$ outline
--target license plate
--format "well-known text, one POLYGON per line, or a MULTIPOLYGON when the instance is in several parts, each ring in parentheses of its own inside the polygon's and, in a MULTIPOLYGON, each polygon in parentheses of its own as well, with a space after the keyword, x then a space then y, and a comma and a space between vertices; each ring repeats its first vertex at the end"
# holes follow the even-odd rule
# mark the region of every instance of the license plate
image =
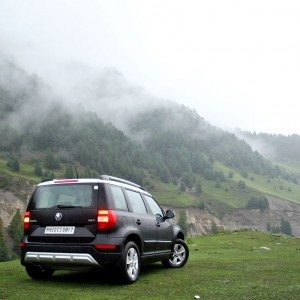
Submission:
POLYGON ((75 226, 47 226, 45 229, 45 234, 74 234, 75 230, 75 226))

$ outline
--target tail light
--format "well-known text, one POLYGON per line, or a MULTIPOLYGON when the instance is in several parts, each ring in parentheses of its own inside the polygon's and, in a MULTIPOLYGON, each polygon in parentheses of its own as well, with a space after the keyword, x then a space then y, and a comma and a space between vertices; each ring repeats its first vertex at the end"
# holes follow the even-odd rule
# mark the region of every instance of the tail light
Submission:
POLYGON ((97 229, 100 230, 108 230, 114 228, 117 223, 117 216, 114 210, 98 210, 97 219, 97 229))
POLYGON ((30 211, 26 211, 24 216, 24 220, 23 225, 24 231, 25 231, 29 230, 30 226, 30 211))
POLYGON ((99 250, 115 250, 117 247, 117 245, 111 244, 98 244, 94 245, 95 248, 99 250))

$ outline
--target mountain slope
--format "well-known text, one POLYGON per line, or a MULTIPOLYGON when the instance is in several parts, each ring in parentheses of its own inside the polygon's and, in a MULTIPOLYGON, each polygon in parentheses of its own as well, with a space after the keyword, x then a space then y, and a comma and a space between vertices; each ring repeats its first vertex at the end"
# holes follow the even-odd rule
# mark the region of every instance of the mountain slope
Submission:
POLYGON ((185 171, 190 171, 202 174, 209 179, 216 179, 223 180, 222 174, 215 174, 212 163, 216 159, 225 165, 244 173, 249 172, 265 176, 274 177, 281 177, 287 180, 296 182, 296 177, 281 169, 267 160, 261 155, 257 151, 253 151, 247 143, 239 139, 233 134, 229 133, 210 125, 194 111, 174 103, 173 106, 158 108, 139 115, 131 122, 131 136, 142 142, 151 153, 158 153, 170 171, 173 176, 181 177, 185 171))

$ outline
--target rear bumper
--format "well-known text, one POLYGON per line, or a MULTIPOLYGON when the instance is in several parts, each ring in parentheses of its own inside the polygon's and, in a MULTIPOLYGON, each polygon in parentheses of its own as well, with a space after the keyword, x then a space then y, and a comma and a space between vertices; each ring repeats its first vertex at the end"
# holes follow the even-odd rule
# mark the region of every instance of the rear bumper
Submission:
POLYGON ((57 265, 61 264, 66 265, 89 266, 99 266, 99 265, 95 259, 89 254, 81 253, 63 253, 41 252, 28 252, 25 254, 24 261, 25 263, 34 264, 41 264, 41 265, 45 264, 50 265, 57 265))
POLYGON ((91 245, 76 245, 54 244, 43 244, 27 243, 24 248, 21 249, 21 264, 23 265, 34 264, 46 266, 58 269, 66 269, 75 267, 78 268, 92 268, 110 265, 114 265, 118 264, 121 258, 121 248, 119 247, 113 250, 100 251, 96 249, 91 245))

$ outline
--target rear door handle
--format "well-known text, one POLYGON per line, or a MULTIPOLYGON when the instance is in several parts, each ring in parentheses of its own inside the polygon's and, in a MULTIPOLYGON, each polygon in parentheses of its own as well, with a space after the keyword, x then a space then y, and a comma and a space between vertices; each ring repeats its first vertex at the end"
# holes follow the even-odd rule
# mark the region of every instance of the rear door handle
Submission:
POLYGON ((141 225, 141 222, 139 218, 137 221, 136 219, 136 223, 137 225, 141 225))

